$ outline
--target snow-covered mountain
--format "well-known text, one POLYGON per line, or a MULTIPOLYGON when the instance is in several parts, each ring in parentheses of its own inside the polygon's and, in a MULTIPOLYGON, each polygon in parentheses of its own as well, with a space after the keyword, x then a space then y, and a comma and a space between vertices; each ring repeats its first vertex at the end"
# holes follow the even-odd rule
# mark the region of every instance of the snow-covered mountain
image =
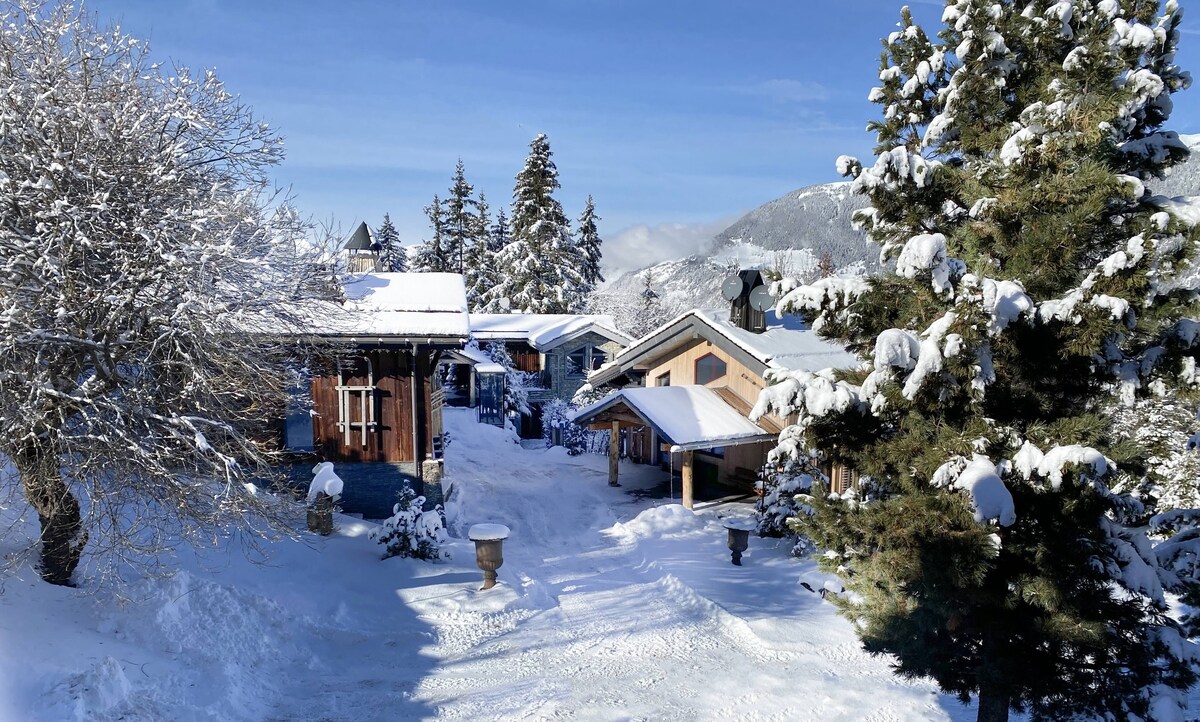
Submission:
POLYGON ((1192 156, 1185 162, 1171 169, 1171 174, 1163 181, 1152 182, 1148 184, 1153 192, 1168 196, 1191 196, 1200 195, 1200 133, 1191 135, 1180 135, 1180 139, 1184 141, 1192 151, 1192 156))
POLYGON ((799 276, 814 272, 821 256, 828 253, 839 273, 861 273, 877 260, 877 246, 866 241, 864 234, 851 228, 852 212, 866 205, 865 198, 851 194, 848 181, 808 186, 756 208, 716 235, 706 251, 685 258, 667 261, 623 275, 612 282, 608 289, 614 292, 636 292, 642 290, 644 274, 649 273, 666 309, 673 313, 696 307, 719 307, 725 304, 719 293, 720 282, 730 271, 740 268, 768 268, 799 276))
MULTIPOLYGON (((642 291, 644 274, 649 273, 667 311, 676 313, 695 307, 723 307, 725 303, 719 294, 720 281, 733 269, 756 267, 782 270, 790 275, 801 275, 815 268, 822 255, 829 254, 840 275, 860 274, 875 269, 878 257, 878 246, 866 240, 865 233, 852 229, 852 212, 867 205, 865 197, 851 194, 849 181, 808 186, 766 203, 746 214, 716 236, 704 252, 684 258, 666 261, 619 276, 607 288, 614 293, 642 291)), ((1193 150, 1193 158, 1174 168, 1167 179, 1148 184, 1154 192, 1170 196, 1200 196, 1200 138, 1200 134, 1180 136, 1193 150)))
POLYGON ((870 262, 878 257, 877 246, 867 242, 863 233, 852 228, 851 219, 854 211, 867 205, 865 197, 853 194, 849 182, 836 182, 805 187, 769 202, 749 212, 715 237, 713 249, 718 251, 736 244, 752 244, 768 250, 809 248, 818 257, 828 252, 837 267, 847 266, 857 261, 870 262))

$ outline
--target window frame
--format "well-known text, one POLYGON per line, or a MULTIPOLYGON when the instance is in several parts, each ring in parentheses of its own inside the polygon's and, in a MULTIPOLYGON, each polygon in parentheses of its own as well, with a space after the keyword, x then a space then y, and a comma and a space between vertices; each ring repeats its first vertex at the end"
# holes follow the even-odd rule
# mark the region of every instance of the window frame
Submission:
POLYGON ((565 372, 567 378, 576 379, 585 379, 593 372, 599 369, 603 364, 608 362, 608 354, 593 344, 585 344, 565 354, 565 372), (579 366, 578 370, 573 369, 572 357, 581 353, 583 362, 579 366))

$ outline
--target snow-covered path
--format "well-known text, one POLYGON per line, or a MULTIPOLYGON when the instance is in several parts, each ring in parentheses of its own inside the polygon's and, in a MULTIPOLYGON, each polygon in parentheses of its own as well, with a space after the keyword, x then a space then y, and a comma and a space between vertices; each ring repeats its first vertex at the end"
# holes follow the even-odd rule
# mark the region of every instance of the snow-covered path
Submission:
POLYGON ((9 580, 0 603, 0 720, 304 720, 328 722, 428 719, 463 720, 970 720, 974 713, 935 693, 931 683, 906 683, 891 676, 887 661, 862 654, 848 624, 799 581, 820 589, 825 577, 771 541, 753 538, 743 567, 731 566, 719 515, 749 513, 743 505, 715 506, 695 514, 662 500, 637 499, 629 490, 654 485, 657 470, 622 465, 623 489, 605 486, 606 458, 566 456, 562 449, 524 450, 496 429, 474 425, 469 412, 449 411, 446 421, 454 439, 448 451, 448 475, 456 488, 449 513, 458 523, 449 562, 435 564, 403 559, 379 560, 378 547, 365 537, 370 525, 341 517, 335 536, 277 543, 267 565, 249 564, 237 550, 180 555, 176 577, 140 581, 122 603, 29 580, 9 580), (465 527, 478 522, 499 522, 511 527, 498 587, 483 593, 465 527))
POLYGON ((797 584, 803 572, 818 589, 822 577, 775 550, 752 548, 743 567, 731 566, 716 512, 697 517, 676 505, 645 511, 651 502, 635 503, 627 492, 655 472, 625 466, 626 487, 616 491, 605 486, 604 459, 567 457, 559 450, 535 452, 500 445, 477 429, 457 428, 448 471, 458 486, 458 518, 469 523, 496 521, 512 528, 500 577, 505 587, 481 594, 472 586, 448 597, 440 590, 409 588, 403 598, 437 633, 437 644, 428 651, 442 661, 414 690, 414 697, 432 706, 444 719, 781 719, 933 719, 944 716, 929 685, 905 686, 894 681, 885 663, 862 655, 848 626, 832 616, 832 607, 797 584))

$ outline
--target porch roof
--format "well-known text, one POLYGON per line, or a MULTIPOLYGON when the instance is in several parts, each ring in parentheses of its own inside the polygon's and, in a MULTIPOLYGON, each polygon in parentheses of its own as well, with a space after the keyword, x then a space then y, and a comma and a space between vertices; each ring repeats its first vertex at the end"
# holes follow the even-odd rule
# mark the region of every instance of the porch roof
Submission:
POLYGON ((646 425, 652 427, 663 440, 682 450, 704 449, 772 441, 777 438, 778 430, 773 431, 753 423, 718 390, 698 385, 626 388, 577 411, 572 419, 578 424, 590 424, 616 421, 628 425, 646 425))

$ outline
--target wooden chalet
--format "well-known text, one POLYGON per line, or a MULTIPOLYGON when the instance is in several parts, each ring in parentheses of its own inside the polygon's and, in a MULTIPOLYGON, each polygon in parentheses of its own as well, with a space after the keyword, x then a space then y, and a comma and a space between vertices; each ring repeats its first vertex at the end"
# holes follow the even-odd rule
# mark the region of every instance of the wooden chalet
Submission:
MULTIPOLYGON (((722 485, 739 490, 751 491, 778 435, 790 420, 768 415, 752 423, 749 413, 767 383, 763 377, 769 368, 817 370, 858 366, 857 357, 820 338, 795 317, 778 318, 769 308, 774 305, 759 271, 744 271, 727 279, 721 290, 730 304, 728 311, 692 310, 661 326, 618 353, 611 362, 588 376, 595 388, 610 387, 619 391, 575 413, 576 423, 613 431, 610 453, 610 483, 617 483, 617 461, 623 435, 627 456, 635 461, 681 469, 684 506, 692 507, 694 484, 722 485)), ((854 481, 852 473, 840 468, 829 468, 831 479, 842 489, 854 481)))
POLYGON ((466 298, 462 276, 445 273, 372 273, 355 277, 344 286, 345 305, 332 304, 313 313, 309 331, 316 340, 339 346, 338 358, 328 368, 312 369, 310 384, 312 407, 288 415, 287 440, 292 449, 310 451, 323 460, 337 463, 338 473, 346 482, 342 506, 375 518, 388 515, 401 485, 414 485, 433 502, 440 498, 443 393, 433 375, 443 355, 464 346, 469 332, 466 298))

